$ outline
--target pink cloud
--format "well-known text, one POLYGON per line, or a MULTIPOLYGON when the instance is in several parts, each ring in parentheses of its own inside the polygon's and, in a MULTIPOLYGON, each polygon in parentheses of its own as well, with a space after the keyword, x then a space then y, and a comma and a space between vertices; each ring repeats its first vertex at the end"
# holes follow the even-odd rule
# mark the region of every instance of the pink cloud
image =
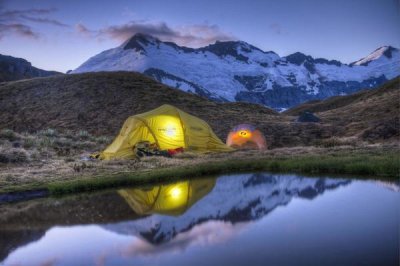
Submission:
POLYGON ((13 34, 19 36, 36 39, 40 38, 40 33, 34 30, 30 23, 38 23, 61 27, 68 27, 70 26, 57 20, 47 17, 49 15, 55 12, 57 10, 53 8, 43 9, 36 9, 14 10, 5 10, 0 3, 0 39, 13 34))
POLYGON ((124 41, 137 33, 141 33, 153 36, 163 41, 170 41, 181 45, 195 48, 205 46, 218 40, 221 41, 235 40, 236 38, 231 34, 223 32, 217 25, 202 24, 192 25, 188 25, 177 27, 172 27, 164 22, 131 21, 125 24, 106 27, 98 30, 92 30, 81 24, 76 24, 76 30, 85 36, 91 36, 98 39, 106 37, 123 42, 124 41))

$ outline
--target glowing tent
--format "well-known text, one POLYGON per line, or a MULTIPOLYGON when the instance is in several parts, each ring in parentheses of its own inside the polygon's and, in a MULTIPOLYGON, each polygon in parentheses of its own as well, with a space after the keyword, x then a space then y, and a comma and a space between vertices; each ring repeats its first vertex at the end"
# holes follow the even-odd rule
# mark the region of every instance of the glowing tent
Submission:
POLYGON ((161 214, 177 216, 182 214, 194 204, 206 195, 211 192, 215 184, 215 178, 209 178, 205 179, 191 180, 173 184, 156 186, 148 189, 124 189, 117 191, 126 201, 135 212, 140 215, 148 215, 156 213, 161 214))
POLYGON ((160 150, 183 148, 186 150, 202 152, 214 151, 223 152, 232 150, 221 141, 214 133, 211 128, 206 122, 179 109, 170 105, 162 105, 160 107, 148 112, 129 117, 125 122, 119 134, 112 143, 104 151, 100 153, 99 159, 126 158, 135 158, 134 148, 138 142, 147 141, 151 143, 155 143, 160 150))
POLYGON ((261 131, 255 128, 254 126, 246 124, 242 124, 233 128, 228 135, 226 142, 228 146, 238 149, 253 149, 266 150, 267 146, 265 138, 261 131))

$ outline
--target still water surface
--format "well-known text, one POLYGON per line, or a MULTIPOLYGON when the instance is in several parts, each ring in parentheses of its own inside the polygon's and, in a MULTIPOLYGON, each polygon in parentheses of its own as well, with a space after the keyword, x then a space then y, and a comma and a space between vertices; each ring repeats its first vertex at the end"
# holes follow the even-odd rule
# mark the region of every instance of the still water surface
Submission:
POLYGON ((0 265, 399 265, 399 184, 380 181, 316 177, 262 173, 198 179, 169 184, 82 195, 56 199, 51 198, 11 204, 0 205, 0 265))

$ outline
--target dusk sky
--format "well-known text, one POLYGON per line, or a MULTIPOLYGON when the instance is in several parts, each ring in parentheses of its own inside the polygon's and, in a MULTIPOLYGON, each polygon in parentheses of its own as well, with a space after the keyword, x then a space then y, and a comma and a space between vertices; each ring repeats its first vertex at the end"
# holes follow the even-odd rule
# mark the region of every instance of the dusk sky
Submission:
POLYGON ((83 1, 22 0, 6 1, 0 0, 0 53, 26 59, 37 67, 49 70, 65 71, 76 68, 90 57, 104 50, 116 47, 136 32, 148 33, 163 40, 173 41, 180 45, 198 47, 213 43, 217 40, 242 40, 267 51, 271 50, 283 56, 299 51, 312 56, 339 60, 345 63, 349 63, 367 55, 380 46, 389 45, 400 47, 400 0, 267 0, 260 1, 208 0, 195 0, 191 1, 177 0, 145 0, 83 1))

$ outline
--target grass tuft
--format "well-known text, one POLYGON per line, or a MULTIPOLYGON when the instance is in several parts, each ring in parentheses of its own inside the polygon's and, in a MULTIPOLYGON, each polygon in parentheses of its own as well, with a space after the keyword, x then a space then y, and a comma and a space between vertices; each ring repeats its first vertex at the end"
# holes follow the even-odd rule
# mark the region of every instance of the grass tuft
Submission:
POLYGON ((41 135, 49 137, 56 137, 57 135, 57 131, 54 129, 49 128, 44 130, 43 130, 39 132, 39 135, 41 135))
POLYGON ((0 139, 5 139, 11 141, 11 142, 16 140, 20 139, 17 133, 16 134, 13 130, 9 129, 4 129, 0 130, 0 139))

